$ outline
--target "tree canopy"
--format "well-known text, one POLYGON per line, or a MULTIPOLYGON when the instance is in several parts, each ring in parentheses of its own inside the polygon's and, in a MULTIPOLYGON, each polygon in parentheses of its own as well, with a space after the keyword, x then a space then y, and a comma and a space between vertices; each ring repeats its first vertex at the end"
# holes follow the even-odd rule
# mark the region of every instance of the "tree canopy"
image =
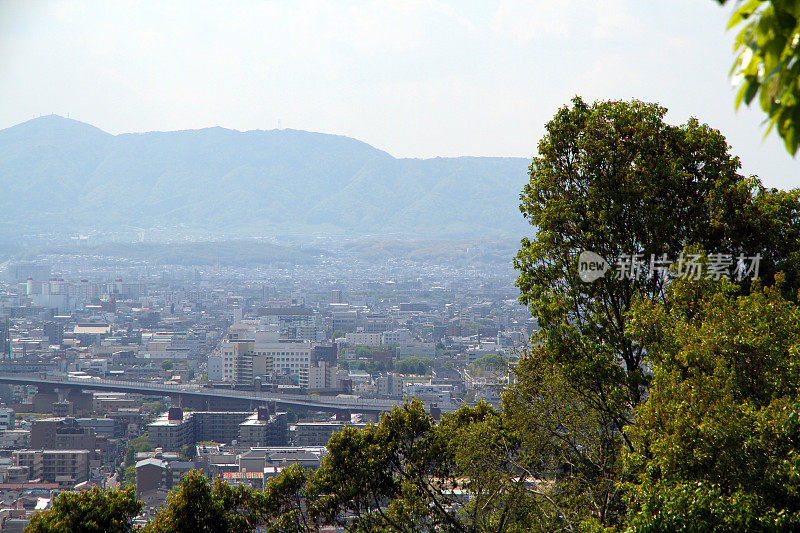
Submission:
POLYGON ((782 298, 779 287, 763 288, 756 286, 749 295, 736 294, 737 288, 728 283, 680 280, 670 287, 667 304, 637 301, 629 325, 630 333, 648 345, 654 376, 648 401, 640 406, 630 433, 639 446, 625 458, 633 478, 629 484, 628 500, 631 505, 630 531, 796 531, 800 526, 800 486, 798 454, 800 450, 800 372, 800 307, 782 298))
POLYGON ((541 464, 544 472, 554 468, 563 472, 560 493, 572 499, 564 502, 581 524, 595 522, 598 527, 623 527, 629 513, 621 489, 632 474, 621 462, 622 453, 647 453, 647 444, 634 439, 637 408, 649 397, 654 365, 647 342, 631 335, 628 326, 635 301, 671 306, 666 293, 675 277, 709 278, 710 257, 728 260, 730 268, 710 277, 730 277, 746 295, 756 273, 736 277, 733 257, 759 258, 759 283, 774 285, 777 271, 786 272, 779 289, 784 297, 797 300, 800 241, 799 193, 765 189, 756 178, 740 176, 738 159, 730 154, 723 135, 693 119, 678 127, 663 121, 666 108, 637 101, 587 103, 576 97, 571 107, 562 107, 548 125, 530 170, 531 179, 521 195, 521 212, 536 228, 536 237, 524 240, 515 261, 522 302, 528 305, 541 328, 534 336, 534 345, 517 367, 517 384, 506 397, 507 413, 530 443, 526 450, 530 461, 541 464), (607 262, 608 272, 593 281, 581 278, 579 260, 583 252, 593 252, 607 262), (686 271, 690 257, 696 270, 686 271))
POLYGON ((122 490, 102 490, 96 487, 82 492, 63 492, 56 498, 51 509, 34 514, 26 529, 26 533, 127 533, 133 531, 132 519, 142 510, 142 503, 136 499, 132 487, 122 490))

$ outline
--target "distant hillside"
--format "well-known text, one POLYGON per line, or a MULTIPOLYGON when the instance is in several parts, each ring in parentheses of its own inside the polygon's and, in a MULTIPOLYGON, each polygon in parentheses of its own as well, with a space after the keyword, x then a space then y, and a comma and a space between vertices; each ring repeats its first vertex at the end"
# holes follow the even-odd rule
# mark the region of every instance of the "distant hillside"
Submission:
POLYGON ((72 244, 19 250, 9 247, 5 250, 0 243, 0 256, 19 261, 26 261, 51 256, 80 256, 86 259, 102 263, 105 258, 120 258, 160 265, 200 266, 205 265, 236 266, 251 266, 284 264, 301 265, 319 264, 322 257, 381 264, 394 260, 407 260, 419 263, 464 266, 483 266, 510 267, 519 245, 518 241, 460 241, 444 240, 412 241, 393 240, 344 242, 329 248, 302 246, 278 245, 258 240, 233 240, 178 243, 105 243, 96 245, 72 244))
POLYGON ((205 265, 238 266, 281 264, 314 264, 325 251, 315 248, 283 246, 252 240, 231 240, 227 241, 179 243, 108 243, 92 246, 67 245, 41 249, 31 249, 17 255, 17 259, 33 259, 46 255, 74 255, 94 258, 103 257, 145 261, 155 264, 192 266, 205 265))
POLYGON ((84 123, 53 115, 31 120, 0 132, 0 235, 43 232, 120 231, 149 231, 157 227, 160 236, 206 234, 237 238, 284 235, 394 236, 420 238, 516 238, 528 230, 517 208, 529 161, 521 158, 478 158, 397 159, 360 141, 347 137, 292 130, 253 131, 243 132, 218 128, 172 132, 112 135, 84 123))
POLYGON ((382 241, 362 241, 350 242, 342 244, 342 250, 352 254, 362 260, 369 262, 379 262, 391 259, 405 259, 418 262, 437 264, 457 264, 463 266, 487 265, 504 266, 510 267, 519 247, 519 241, 510 240, 494 241, 483 240, 465 241, 434 240, 414 242, 416 241, 384 240, 382 241))

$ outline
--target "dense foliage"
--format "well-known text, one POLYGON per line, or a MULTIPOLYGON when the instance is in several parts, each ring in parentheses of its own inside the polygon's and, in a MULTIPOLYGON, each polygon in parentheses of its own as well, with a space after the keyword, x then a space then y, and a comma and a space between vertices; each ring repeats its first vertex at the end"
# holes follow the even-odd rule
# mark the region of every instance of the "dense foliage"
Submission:
POLYGON ((648 400, 639 409, 631 433, 638 450, 625 457, 632 476, 628 497, 633 509, 630 531, 797 531, 800 527, 800 422, 800 307, 782 298, 777 287, 763 289, 757 287, 748 295, 735 294, 736 288, 726 283, 679 282, 670 287, 667 304, 638 301, 630 325, 630 333, 647 343, 654 376, 648 400))
MULTIPOLYGON (((724 276, 708 276, 709 257, 760 257, 759 282, 773 287, 777 276, 783 280, 776 290, 783 299, 797 300, 800 263, 800 191, 767 190, 755 179, 739 175, 739 160, 730 155, 723 135, 693 119, 680 127, 664 123, 665 108, 636 101, 587 104, 577 97, 571 107, 562 108, 548 125, 531 168, 531 180, 521 195, 521 212, 537 229, 536 239, 524 240, 516 261, 521 298, 542 327, 534 337, 535 346, 519 365, 517 385, 507 397, 509 416, 519 420, 526 436, 534 439, 529 455, 535 459, 541 441, 551 447, 538 457, 554 457, 563 467, 558 483, 577 524, 625 529, 632 513, 625 492, 636 484, 635 471, 623 462, 623 456, 651 458, 655 450, 648 439, 636 439, 653 380, 660 378, 652 338, 630 333, 630 320, 637 319, 641 332, 656 326, 635 315, 639 301, 662 306, 669 313, 674 303, 667 297, 674 279, 684 276, 711 283, 724 283, 724 276), (583 251, 595 252, 610 262, 621 259, 607 275, 589 283, 580 278, 578 259, 583 251), (700 267, 691 273, 680 268, 690 256, 700 267), (638 268, 629 268, 638 257, 638 268)), ((733 270, 728 273, 744 295, 750 291, 753 276, 736 276, 733 270)), ((702 299, 703 284, 687 291, 686 298, 702 299)), ((687 299, 689 309, 701 304, 687 299)))
POLYGON ((433 366, 434 362, 431 358, 420 358, 415 356, 411 356, 398 361, 393 366, 394 371, 401 374, 416 374, 421 375, 428 374, 433 366))
POLYGON ((133 531, 132 519, 142 510, 142 503, 134 497, 133 487, 122 490, 101 490, 97 488, 81 492, 66 492, 59 495, 55 500, 51 509, 34 515, 25 531, 29 533, 125 533, 133 531))

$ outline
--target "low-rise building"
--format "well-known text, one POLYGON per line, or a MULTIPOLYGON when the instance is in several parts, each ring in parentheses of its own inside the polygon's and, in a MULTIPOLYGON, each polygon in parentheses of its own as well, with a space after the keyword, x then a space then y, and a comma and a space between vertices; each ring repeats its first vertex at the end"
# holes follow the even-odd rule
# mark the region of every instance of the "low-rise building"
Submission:
POLYGON ((382 343, 382 333, 366 333, 359 332, 355 333, 345 333, 345 339, 349 346, 380 346, 382 343))

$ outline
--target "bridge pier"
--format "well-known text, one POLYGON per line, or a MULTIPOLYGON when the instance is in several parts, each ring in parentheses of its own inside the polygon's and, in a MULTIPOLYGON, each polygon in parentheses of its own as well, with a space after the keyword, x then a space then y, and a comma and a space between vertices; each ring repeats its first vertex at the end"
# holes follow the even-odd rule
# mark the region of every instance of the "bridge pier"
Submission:
POLYGON ((40 413, 46 413, 53 412, 53 404, 68 401, 73 404, 74 408, 75 414, 79 416, 85 416, 93 411, 93 394, 83 392, 80 388, 65 386, 54 387, 50 386, 38 385, 36 393, 33 398, 33 411, 40 413))
POLYGON ((59 401, 59 393, 55 388, 37 387, 37 392, 33 397, 32 407, 34 412, 41 413, 52 412, 52 406, 59 401))
MULTIPOLYGON (((93 401, 93 394, 85 392, 77 388, 68 388, 64 394, 64 400, 71 402, 73 404, 76 415, 82 416, 86 416, 94 410, 93 401)), ((61 397, 61 389, 57 389, 59 393, 61 397)))

